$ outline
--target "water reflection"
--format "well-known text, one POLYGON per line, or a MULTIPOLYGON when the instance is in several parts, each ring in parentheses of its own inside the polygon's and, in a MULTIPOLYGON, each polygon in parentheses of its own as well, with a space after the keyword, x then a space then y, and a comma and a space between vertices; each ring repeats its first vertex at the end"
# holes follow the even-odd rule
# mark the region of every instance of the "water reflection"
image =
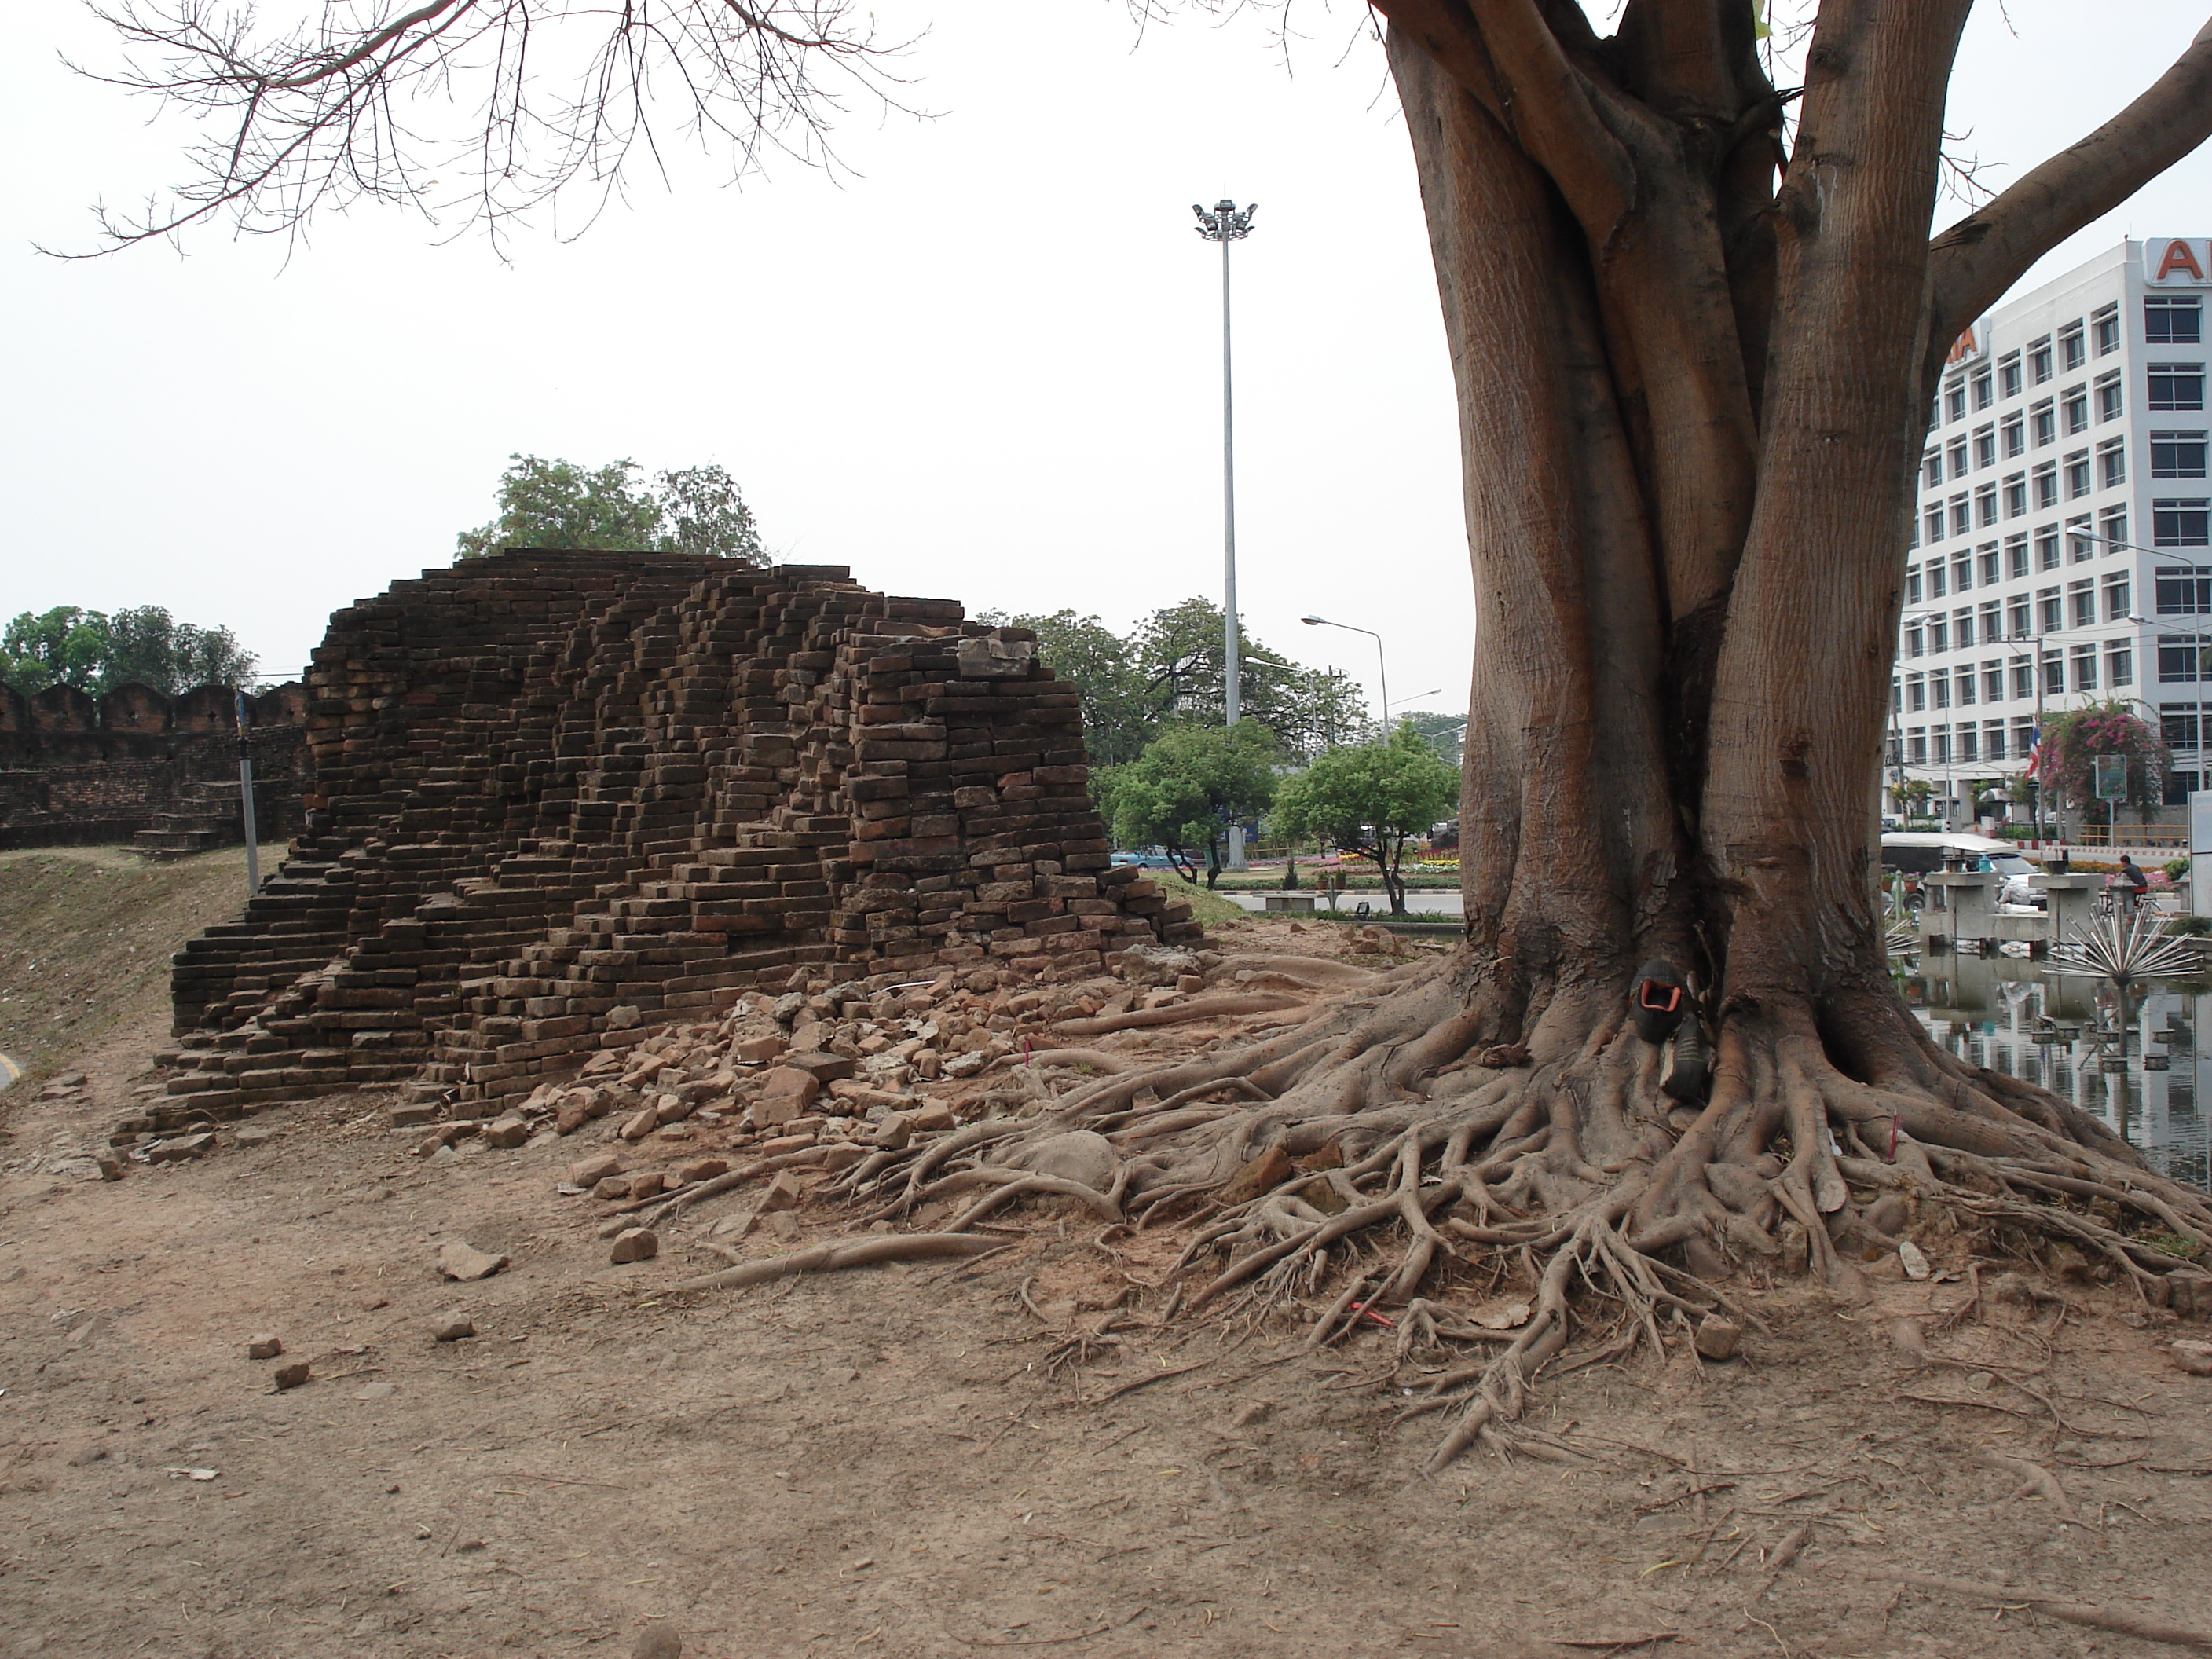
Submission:
POLYGON ((2009 957, 1947 955, 1901 978, 1909 1002, 1936 1039, 1960 1058, 2048 1088, 2100 1118, 2143 1152, 2154 1169, 2199 1187, 2212 1186, 2212 1139, 2200 1104, 2212 1094, 2212 1040, 2200 1049, 2197 1036, 2212 1016, 2212 984, 2161 981, 2122 991, 2106 980, 2045 975, 2037 963, 2009 957), (2038 1026, 2046 1019, 2057 1024, 2057 1040, 2037 1042, 2038 1026))

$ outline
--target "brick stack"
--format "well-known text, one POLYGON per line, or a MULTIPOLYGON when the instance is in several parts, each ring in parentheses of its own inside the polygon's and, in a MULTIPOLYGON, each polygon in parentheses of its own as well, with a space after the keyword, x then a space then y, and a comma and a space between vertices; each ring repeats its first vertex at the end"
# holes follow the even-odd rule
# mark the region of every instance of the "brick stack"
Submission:
POLYGON ((519 550, 427 574, 337 615, 308 675, 309 829, 240 921, 210 928, 177 957, 173 987, 181 1069, 147 1127, 234 1115, 262 1101, 402 1079, 471 1117, 668 1022, 726 1006, 745 990, 911 978, 964 963, 1062 981, 1098 972, 1103 953, 1139 941, 1195 939, 1200 929, 1132 868, 1115 867, 1091 800, 1076 695, 1036 661, 1030 635, 964 621, 957 604, 878 595, 833 567, 751 568, 674 556, 519 550))

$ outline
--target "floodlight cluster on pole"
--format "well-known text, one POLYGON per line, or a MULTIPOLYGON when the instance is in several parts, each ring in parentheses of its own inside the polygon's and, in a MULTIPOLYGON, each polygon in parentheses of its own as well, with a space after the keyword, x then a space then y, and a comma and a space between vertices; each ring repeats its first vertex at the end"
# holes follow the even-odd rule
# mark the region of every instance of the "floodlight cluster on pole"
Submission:
MULTIPOLYGON (((1240 647, 1236 576, 1233 444, 1233 412, 1229 245, 1250 234, 1256 203, 1239 209, 1231 199, 1223 198, 1212 210, 1193 204, 1200 235, 1220 245, 1222 256, 1224 591, 1224 724, 1232 727, 1240 719, 1240 647)), ((1230 827, 1230 868, 1244 868, 1242 826, 1230 827)))

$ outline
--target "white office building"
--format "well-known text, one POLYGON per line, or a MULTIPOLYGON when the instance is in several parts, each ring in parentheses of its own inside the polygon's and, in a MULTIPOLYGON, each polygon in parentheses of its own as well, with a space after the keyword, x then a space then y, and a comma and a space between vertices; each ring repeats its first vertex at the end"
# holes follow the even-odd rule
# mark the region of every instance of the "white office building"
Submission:
POLYGON ((1889 781, 1924 778, 1935 787, 1931 809, 1960 823, 1976 816, 1975 797, 2022 771, 2039 713, 2123 698, 2160 723, 2174 757, 2173 805, 2200 785, 2212 722, 2212 483, 2208 483, 2204 308, 2212 283, 2212 243, 2203 238, 2135 240, 2000 307, 1956 343, 1939 392, 1923 459, 1893 687, 1889 781))

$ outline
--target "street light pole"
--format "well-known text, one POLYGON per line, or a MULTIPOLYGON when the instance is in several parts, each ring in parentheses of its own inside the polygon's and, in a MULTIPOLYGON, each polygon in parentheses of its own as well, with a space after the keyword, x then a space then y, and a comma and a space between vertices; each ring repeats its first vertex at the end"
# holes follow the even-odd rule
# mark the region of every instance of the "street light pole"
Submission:
MULTIPOLYGON (((1223 198, 1212 210, 1193 204, 1201 237, 1221 245, 1224 450, 1224 725, 1232 728, 1240 720, 1241 643, 1237 587, 1234 495, 1233 425, 1230 244, 1249 234, 1256 203, 1239 210, 1231 199, 1223 198)), ((1242 825, 1229 826, 1229 869, 1245 869, 1242 825)))
POLYGON ((1308 626, 1328 626, 1365 634, 1376 641, 1378 656, 1378 675, 1382 702, 1382 726, 1388 733, 1390 702, 1388 696, 1387 668, 1382 636, 1374 630, 1335 622, 1312 614, 1300 618, 1308 626))

